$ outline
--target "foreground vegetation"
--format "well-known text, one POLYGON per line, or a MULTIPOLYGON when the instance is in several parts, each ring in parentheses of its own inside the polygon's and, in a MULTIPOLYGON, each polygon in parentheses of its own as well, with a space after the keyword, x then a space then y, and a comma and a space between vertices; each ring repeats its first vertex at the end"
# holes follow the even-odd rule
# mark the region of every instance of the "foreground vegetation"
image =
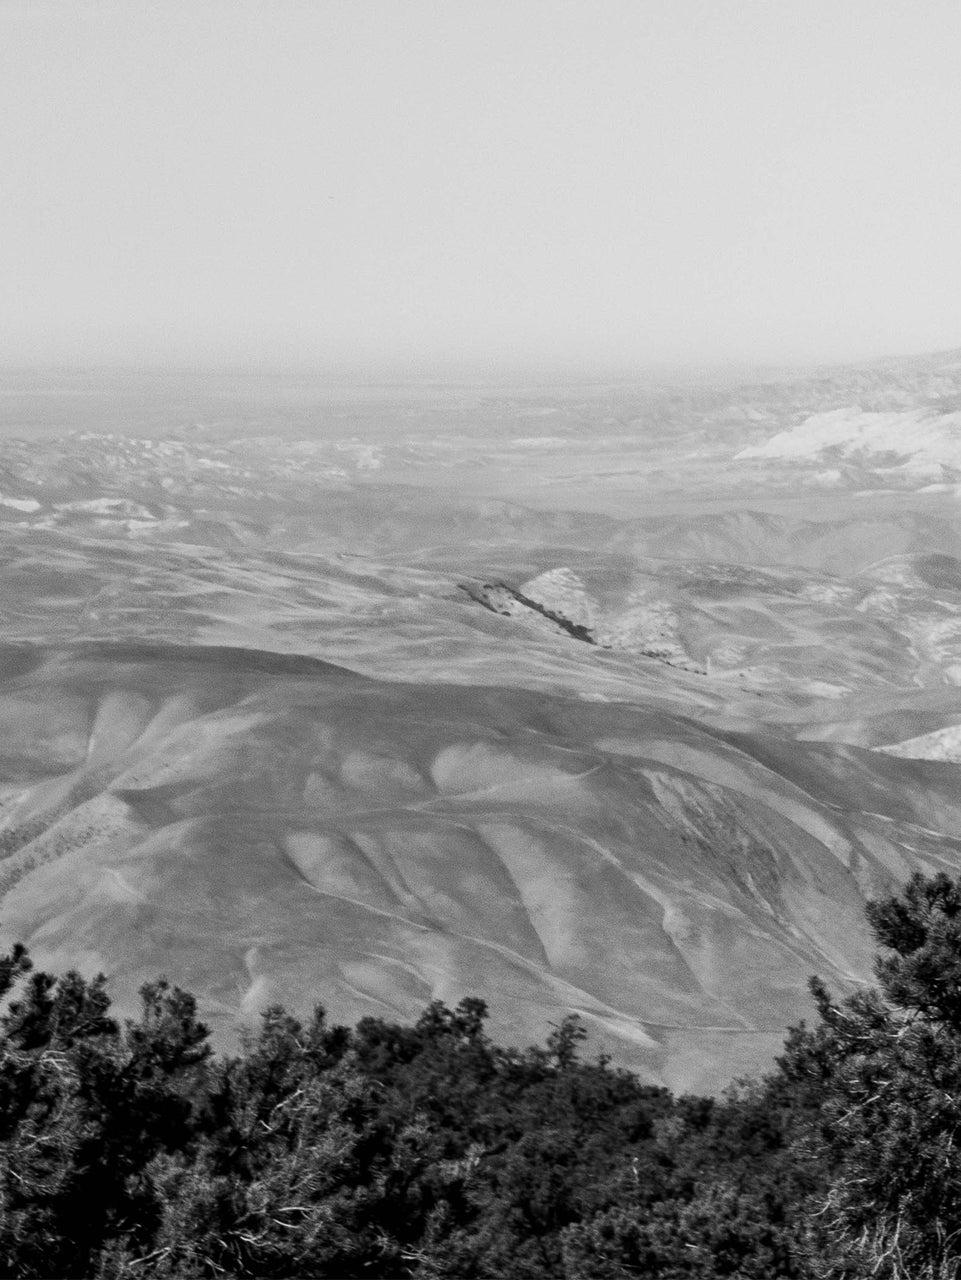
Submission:
POLYGON ((875 989, 838 1002, 815 980, 816 1025, 792 1029, 773 1073, 722 1098, 674 1097, 603 1060, 581 1060, 582 1026, 572 1017, 555 1027, 544 1046, 519 1051, 495 1045, 485 1033, 485 1005, 468 997, 453 1010, 433 1002, 412 1027, 367 1017, 352 1028, 330 1025, 320 1007, 305 1023, 273 1007, 237 1056, 214 1058, 192 996, 160 980, 143 988, 141 1017, 121 1024, 112 1015, 104 981, 36 973, 22 947, 0 959, 0 988, 6 1012, 0 1021, 0 1271, 5 1276, 193 1277, 495 1277, 499 1280, 619 1280, 627 1277, 860 1278, 930 1280, 955 1276, 961 1255, 961 882, 916 876, 902 894, 869 906, 869 919, 881 948, 875 989))

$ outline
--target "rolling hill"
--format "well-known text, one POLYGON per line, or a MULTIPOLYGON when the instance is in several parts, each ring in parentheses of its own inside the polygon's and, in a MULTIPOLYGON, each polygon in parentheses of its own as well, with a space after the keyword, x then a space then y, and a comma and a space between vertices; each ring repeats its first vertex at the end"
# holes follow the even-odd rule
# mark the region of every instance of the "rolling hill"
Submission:
POLYGON ((675 1088, 713 1088, 770 1060, 788 1023, 806 1015, 809 973, 844 988, 871 979, 863 901, 917 868, 961 869, 957 740, 961 714, 961 509, 951 487, 959 361, 937 359, 710 384, 505 388, 350 393, 300 383, 289 388, 114 381, 34 395, 20 383, 5 397, 0 459, 0 912, 4 940, 25 939, 41 966, 105 970, 120 1008, 133 1008, 139 983, 161 971, 196 992, 223 1045, 271 1000, 303 1008, 320 999, 343 1021, 371 1012, 413 1017, 430 998, 485 997, 498 1038, 529 1042, 571 1009, 585 1017, 595 1047, 675 1088))

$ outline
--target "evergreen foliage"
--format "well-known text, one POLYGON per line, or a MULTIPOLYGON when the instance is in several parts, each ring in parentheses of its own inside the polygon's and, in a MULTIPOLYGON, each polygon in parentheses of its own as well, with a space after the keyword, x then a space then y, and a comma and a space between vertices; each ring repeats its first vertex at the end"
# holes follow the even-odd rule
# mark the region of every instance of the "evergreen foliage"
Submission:
POLYGON ((876 965, 878 987, 838 1000, 813 979, 817 1022, 791 1030, 774 1071, 760 1082, 744 1082, 720 1098, 675 1097, 607 1061, 582 1058, 585 1028, 573 1015, 552 1029, 544 1045, 518 1050, 491 1041, 482 1000, 430 1004, 413 1026, 367 1017, 351 1028, 330 1024, 321 1006, 306 1021, 270 1007, 236 1054, 215 1058, 192 996, 162 979, 144 986, 138 1019, 114 1019, 104 979, 36 972, 22 946, 0 960, 0 1276, 25 1277, 378 1277, 552 1280, 694 1280, 954 1280, 961 1248, 961 881, 914 876, 902 893, 869 905, 869 919, 882 950, 876 965))
POLYGON ((819 980, 810 983, 820 1021, 816 1029, 792 1031, 780 1069, 787 1079, 816 1088, 823 1102, 802 1144, 831 1167, 830 1187, 808 1229, 809 1263, 815 1275, 843 1279, 868 1275, 883 1280, 951 1280, 961 1271, 961 882, 941 873, 929 878, 916 873, 901 893, 868 905, 868 919, 883 950, 874 964, 879 987, 836 1002, 819 980))

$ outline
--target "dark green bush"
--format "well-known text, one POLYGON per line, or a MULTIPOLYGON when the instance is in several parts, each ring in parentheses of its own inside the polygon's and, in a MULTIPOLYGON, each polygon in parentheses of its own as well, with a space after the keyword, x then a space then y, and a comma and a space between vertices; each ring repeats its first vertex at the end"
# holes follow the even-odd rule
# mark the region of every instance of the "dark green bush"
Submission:
POLYGON ((488 1277, 492 1280, 624 1280, 628 1277, 863 1280, 944 1280, 957 1274, 961 1237, 961 881, 914 877, 902 893, 869 906, 869 918, 882 950, 877 963, 878 988, 837 1001, 815 980, 816 1025, 792 1029, 773 1073, 715 1099, 673 1096, 602 1059, 582 1059, 583 1028, 575 1017, 565 1019, 540 1047, 507 1049, 488 1038, 484 1002, 468 997, 454 1009, 432 1002, 412 1027, 367 1017, 352 1028, 330 1025, 319 1006, 306 1022, 271 1007, 235 1056, 214 1057, 192 996, 161 979, 144 987, 139 1019, 114 1019, 104 980, 36 973, 22 946, 0 959, 0 1275, 20 1277, 488 1277))

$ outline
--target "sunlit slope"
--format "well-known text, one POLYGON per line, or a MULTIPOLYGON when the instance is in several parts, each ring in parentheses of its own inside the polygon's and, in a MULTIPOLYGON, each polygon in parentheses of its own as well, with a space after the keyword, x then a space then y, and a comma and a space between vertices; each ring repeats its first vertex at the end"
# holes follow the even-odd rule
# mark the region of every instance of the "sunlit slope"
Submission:
POLYGON ((251 652, 108 646, 5 651, 0 699, 4 780, 0 874, 4 937, 26 939, 41 964, 107 971, 123 1005, 132 1005, 138 983, 161 969, 198 992, 221 1034, 274 998, 301 1008, 321 999, 339 1019, 375 1013, 411 1016, 429 999, 481 994, 493 1005, 497 1033, 519 1041, 542 1034, 548 1021, 576 1008, 617 1056, 674 1085, 713 1084, 766 1059, 788 1023, 807 1009, 803 982, 815 970, 840 983, 869 976, 869 942, 858 923, 862 898, 917 866, 961 866, 961 843, 941 833, 960 830, 956 766, 827 746, 714 735, 688 721, 622 704, 588 704, 510 689, 385 684, 318 661, 251 652))

